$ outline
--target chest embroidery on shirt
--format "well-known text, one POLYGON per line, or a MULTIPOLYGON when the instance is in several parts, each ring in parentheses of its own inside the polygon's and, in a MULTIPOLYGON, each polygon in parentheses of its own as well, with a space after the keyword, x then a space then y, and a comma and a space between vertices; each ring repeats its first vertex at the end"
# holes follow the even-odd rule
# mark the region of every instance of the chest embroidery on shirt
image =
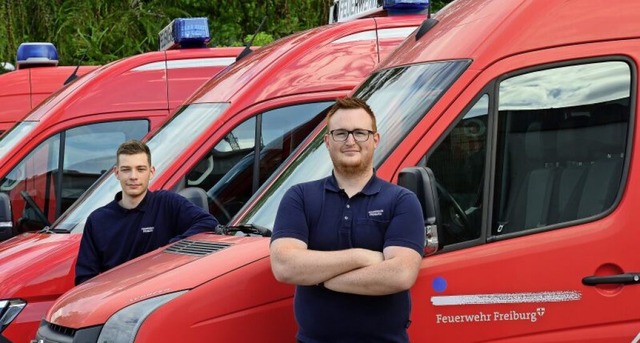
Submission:
POLYGON ((154 227, 145 227, 141 228, 142 233, 150 233, 154 231, 154 227))
POLYGON ((368 211, 369 218, 370 217, 378 216, 382 216, 382 215, 384 211, 383 209, 378 209, 380 210, 374 210, 368 211))

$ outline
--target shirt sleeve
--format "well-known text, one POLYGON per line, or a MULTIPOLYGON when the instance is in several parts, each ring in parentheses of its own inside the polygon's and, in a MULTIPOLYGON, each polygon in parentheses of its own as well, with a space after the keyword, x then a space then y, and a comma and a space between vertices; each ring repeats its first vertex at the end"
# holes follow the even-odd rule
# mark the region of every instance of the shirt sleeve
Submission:
POLYGON ((173 201, 176 202, 176 211, 174 211, 177 215, 178 230, 177 235, 172 238, 168 243, 172 243, 190 236, 203 232, 213 232, 219 223, 215 217, 190 201, 177 194, 173 194, 173 201))
POLYGON ((101 269, 100 266, 100 259, 99 254, 94 243, 93 230, 91 216, 86 221, 80 244, 78 255, 75 268, 75 286, 86 281, 99 274, 101 269))
POLYGON ((304 209, 303 191, 301 186, 297 185, 290 188, 284 195, 279 205, 275 220, 271 241, 280 238, 296 238, 308 244, 308 239, 309 231, 304 209))
POLYGON ((418 252, 421 256, 424 255, 424 250, 426 235, 423 212, 419 200, 415 194, 407 190, 402 190, 396 199, 396 203, 394 207, 394 213, 386 233, 384 247, 395 246, 400 246, 413 249, 418 252))

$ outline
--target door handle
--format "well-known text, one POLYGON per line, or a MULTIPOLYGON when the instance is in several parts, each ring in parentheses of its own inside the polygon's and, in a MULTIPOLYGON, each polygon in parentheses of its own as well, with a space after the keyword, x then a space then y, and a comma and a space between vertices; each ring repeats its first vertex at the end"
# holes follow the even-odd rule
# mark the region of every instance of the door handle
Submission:
POLYGON ((611 275, 603 276, 589 276, 582 279, 582 284, 589 286, 593 286, 601 284, 640 284, 640 273, 626 273, 624 274, 611 275))

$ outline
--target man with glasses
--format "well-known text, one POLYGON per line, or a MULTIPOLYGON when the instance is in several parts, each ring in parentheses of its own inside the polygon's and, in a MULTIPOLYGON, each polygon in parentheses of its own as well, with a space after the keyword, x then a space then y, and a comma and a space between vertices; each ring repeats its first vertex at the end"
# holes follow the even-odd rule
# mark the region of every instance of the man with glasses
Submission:
POLYGON ((364 101, 356 98, 343 98, 337 100, 327 114, 328 133, 324 139, 334 167, 333 174, 326 178, 293 186, 283 197, 276 217, 270 250, 272 270, 277 280, 296 285, 294 311, 298 327, 297 342, 408 342, 407 329, 410 323, 411 307, 409 289, 415 282, 421 263, 425 239, 424 220, 419 202, 415 194, 403 188, 379 179, 373 168, 373 155, 380 139, 373 112, 364 101))

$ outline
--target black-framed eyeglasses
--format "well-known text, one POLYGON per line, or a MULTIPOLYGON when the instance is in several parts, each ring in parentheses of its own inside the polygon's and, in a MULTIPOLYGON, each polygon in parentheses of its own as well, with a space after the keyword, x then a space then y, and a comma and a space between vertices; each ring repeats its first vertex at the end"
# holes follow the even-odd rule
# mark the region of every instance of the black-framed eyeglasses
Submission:
POLYGON ((337 129, 329 131, 329 133, 334 141, 339 142, 345 142, 348 138, 349 134, 353 135, 355 141, 359 142, 363 142, 368 140, 369 136, 374 133, 374 131, 362 129, 349 130, 341 129, 337 129))

